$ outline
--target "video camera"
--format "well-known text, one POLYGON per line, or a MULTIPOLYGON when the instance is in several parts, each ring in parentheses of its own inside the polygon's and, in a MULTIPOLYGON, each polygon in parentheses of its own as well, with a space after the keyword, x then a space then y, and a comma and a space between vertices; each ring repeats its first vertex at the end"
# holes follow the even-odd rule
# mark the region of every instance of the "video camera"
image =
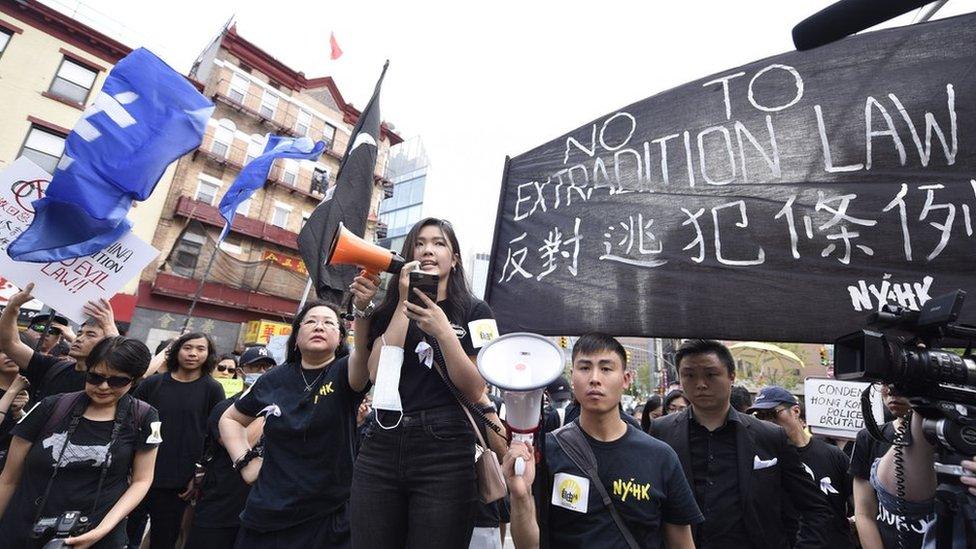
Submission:
POLYGON ((90 520, 79 511, 66 511, 59 516, 40 518, 33 527, 30 537, 38 543, 47 540, 41 549, 54 549, 70 547, 64 543, 66 539, 86 533, 91 527, 90 520))
POLYGON ((957 291, 928 301, 917 311, 887 304, 869 318, 868 328, 839 338, 835 342, 835 377, 840 380, 878 382, 890 385, 899 395, 907 397, 914 410, 922 416, 925 435, 930 442, 951 452, 968 456, 976 455, 976 357, 972 353, 972 344, 976 339, 976 327, 956 323, 966 295, 963 290, 957 291), (961 342, 967 346, 963 355, 941 349, 939 345, 946 341, 961 342))

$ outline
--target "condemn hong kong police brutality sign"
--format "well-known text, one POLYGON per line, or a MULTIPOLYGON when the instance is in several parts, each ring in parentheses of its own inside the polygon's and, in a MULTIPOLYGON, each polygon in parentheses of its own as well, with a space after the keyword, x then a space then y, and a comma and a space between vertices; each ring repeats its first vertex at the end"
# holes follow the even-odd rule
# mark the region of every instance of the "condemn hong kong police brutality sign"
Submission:
MULTIPOLYGON (((503 331, 529 331, 552 335, 576 334, 596 329, 620 335, 824 342, 860 328, 868 314, 887 301, 914 308, 935 296, 960 288, 976 296, 976 169, 976 15, 858 35, 811 51, 787 53, 704 78, 625 107, 511 160, 507 163, 493 250, 488 299, 503 331)), ((961 321, 976 323, 976 304, 968 304, 961 321)))
MULTIPOLYGON (((864 421, 860 399, 862 392, 869 384, 817 378, 807 378, 804 383, 805 416, 807 424, 813 434, 849 439, 855 439, 858 431, 864 427, 864 421)), ((878 390, 872 390, 871 399, 873 415, 880 425, 883 419, 882 400, 878 390)))

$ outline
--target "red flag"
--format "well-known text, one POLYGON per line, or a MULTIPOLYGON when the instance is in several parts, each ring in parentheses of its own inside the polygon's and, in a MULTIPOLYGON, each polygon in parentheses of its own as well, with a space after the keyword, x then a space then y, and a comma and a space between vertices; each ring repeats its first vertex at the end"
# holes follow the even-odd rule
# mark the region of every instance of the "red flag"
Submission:
POLYGON ((332 61, 337 59, 344 53, 339 46, 335 37, 334 32, 333 31, 330 35, 331 57, 332 61))

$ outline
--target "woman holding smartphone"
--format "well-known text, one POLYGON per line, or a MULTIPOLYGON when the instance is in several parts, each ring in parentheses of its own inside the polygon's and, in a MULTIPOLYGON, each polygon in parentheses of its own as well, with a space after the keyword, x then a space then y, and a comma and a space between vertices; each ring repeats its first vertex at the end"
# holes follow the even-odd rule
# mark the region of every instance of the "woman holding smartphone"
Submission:
POLYGON ((438 347, 443 371, 466 399, 478 403, 486 387, 474 362, 477 351, 471 337, 484 331, 477 321, 493 323, 491 309, 469 291, 462 266, 459 243, 449 222, 429 217, 417 223, 406 236, 401 255, 411 261, 402 270, 371 319, 368 336, 370 349, 369 369, 379 391, 390 382, 381 368, 381 354, 402 355, 398 381, 393 378, 402 412, 374 400, 376 420, 364 439, 354 470, 351 509, 353 547, 369 548, 410 547, 446 548, 467 547, 472 534, 477 497, 474 461, 475 434, 460 405, 432 360, 430 347, 438 347), (416 269, 438 276, 435 300, 414 289, 412 297, 421 304, 410 303, 410 272, 416 269))

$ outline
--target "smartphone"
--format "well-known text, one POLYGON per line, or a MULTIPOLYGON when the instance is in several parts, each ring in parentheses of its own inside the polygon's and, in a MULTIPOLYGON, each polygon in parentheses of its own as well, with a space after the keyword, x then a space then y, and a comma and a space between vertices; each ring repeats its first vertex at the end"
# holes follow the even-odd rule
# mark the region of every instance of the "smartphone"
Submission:
POLYGON ((410 281, 408 302, 424 307, 424 304, 419 296, 417 296, 413 290, 417 288, 435 303, 437 300, 437 292, 439 280, 439 275, 428 273, 421 271, 412 271, 410 274, 410 281))

